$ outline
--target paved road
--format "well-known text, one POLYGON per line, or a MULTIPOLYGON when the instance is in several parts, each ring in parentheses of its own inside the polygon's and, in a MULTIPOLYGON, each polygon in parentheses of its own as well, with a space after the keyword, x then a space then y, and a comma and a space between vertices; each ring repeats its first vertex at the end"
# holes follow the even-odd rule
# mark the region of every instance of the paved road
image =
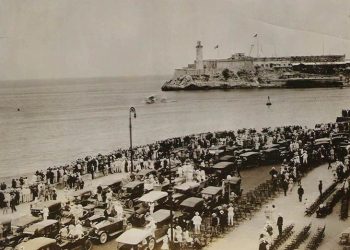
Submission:
MULTIPOLYGON (((304 212, 306 206, 304 202, 300 203, 298 201, 297 188, 295 187, 286 197, 282 194, 268 204, 276 205, 276 215, 281 212, 284 217, 284 226, 294 222, 296 232, 311 222, 312 223, 311 234, 315 233, 318 226, 322 226, 326 224, 326 236, 323 243, 319 248, 321 250, 331 250, 342 249, 337 245, 339 234, 349 226, 349 222, 339 220, 339 213, 340 209, 338 205, 335 207, 332 214, 323 219, 319 219, 314 215, 310 217, 305 217, 304 212)), ((223 238, 217 240, 208 247, 209 250, 222 249, 233 249, 230 247, 234 241, 234 245, 238 247, 237 249, 254 250, 258 249, 258 241, 259 235, 263 230, 266 221, 264 213, 264 209, 262 209, 250 219, 240 224, 238 228, 229 233, 223 238)), ((332 176, 326 165, 323 165, 309 172, 303 179, 302 184, 305 190, 304 198, 308 199, 309 203, 313 202, 319 195, 318 186, 318 180, 322 179, 325 187, 329 186, 332 181, 332 176)), ((276 233, 277 229, 274 224, 274 230, 276 233)))

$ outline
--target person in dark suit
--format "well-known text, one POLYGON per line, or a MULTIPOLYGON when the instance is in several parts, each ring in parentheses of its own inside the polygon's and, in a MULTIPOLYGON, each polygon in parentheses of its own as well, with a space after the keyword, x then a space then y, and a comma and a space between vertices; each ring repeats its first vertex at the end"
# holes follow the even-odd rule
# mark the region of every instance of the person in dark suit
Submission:
POLYGON ((320 193, 320 197, 322 194, 323 188, 323 184, 321 179, 319 182, 318 188, 320 193))
POLYGON ((279 234, 280 235, 282 235, 282 231, 284 230, 282 230, 283 226, 283 218, 281 214, 279 214, 277 219, 277 223, 279 234))
POLYGON ((304 193, 304 190, 302 186, 300 185, 297 191, 298 193, 299 198, 299 202, 302 202, 302 197, 304 193))

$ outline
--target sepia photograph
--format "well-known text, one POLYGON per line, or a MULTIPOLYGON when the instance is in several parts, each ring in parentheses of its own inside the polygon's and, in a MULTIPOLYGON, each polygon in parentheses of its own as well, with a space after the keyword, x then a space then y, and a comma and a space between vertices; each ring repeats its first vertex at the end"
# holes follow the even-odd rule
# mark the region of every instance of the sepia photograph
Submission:
POLYGON ((0 0, 0 250, 278 250, 350 250, 350 92, 350 0, 66 0, 0 0))

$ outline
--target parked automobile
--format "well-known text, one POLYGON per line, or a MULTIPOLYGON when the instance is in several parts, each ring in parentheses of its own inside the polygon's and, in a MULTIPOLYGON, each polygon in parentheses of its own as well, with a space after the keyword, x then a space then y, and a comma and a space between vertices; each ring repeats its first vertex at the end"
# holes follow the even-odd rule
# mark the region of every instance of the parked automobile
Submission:
POLYGON ((280 162, 281 158, 281 156, 279 148, 273 147, 272 147, 260 151, 261 155, 261 161, 265 163, 275 163, 280 162))
POLYGON ((85 206, 89 204, 90 204, 89 197, 90 199, 93 195, 93 192, 90 190, 76 190, 72 195, 72 197, 74 197, 72 201, 73 202, 76 204, 82 204, 80 205, 85 206))
POLYGON ((331 143, 331 139, 329 138, 318 138, 320 139, 316 139, 314 142, 314 146, 317 148, 322 147, 320 146, 329 147, 331 143))
POLYGON ((41 218, 32 216, 30 215, 25 215, 27 216, 22 216, 11 221, 11 232, 7 234, 7 236, 3 238, 3 242, 0 245, 4 247, 14 247, 21 242, 24 237, 25 237, 23 234, 23 230, 27 227, 41 220, 41 218))
POLYGON ((35 203, 36 204, 31 205, 31 214, 34 216, 38 217, 42 215, 43 213, 43 208, 46 207, 48 208, 49 212, 48 219, 54 219, 58 220, 61 218, 62 212, 61 202, 60 201, 52 200, 51 201, 47 201, 35 203))
POLYGON ((152 191, 146 194, 145 194, 136 201, 139 202, 135 207, 135 212, 129 219, 132 224, 138 226, 142 226, 146 223, 145 216, 146 213, 149 209, 148 203, 154 203, 154 211, 156 211, 161 208, 163 208, 166 203, 168 197, 168 193, 167 192, 157 191, 152 191))
POLYGON ((250 151, 252 152, 247 152, 240 155, 240 157, 242 161, 242 167, 255 167, 260 165, 260 163, 261 157, 259 152, 258 152, 250 151))
POLYGON ((95 213, 95 214, 89 217, 83 222, 83 226, 85 227, 89 227, 91 228, 95 225, 104 220, 105 220, 105 217, 103 213, 95 213))
POLYGON ((235 171, 235 166, 233 162, 229 162, 223 161, 224 162, 219 162, 214 165, 211 167, 206 169, 206 174, 211 175, 211 177, 208 181, 208 185, 216 186, 221 184, 221 180, 226 178, 228 174, 229 175, 234 175, 235 171))
POLYGON ((194 216, 195 212, 197 212, 202 213, 204 208, 204 199, 202 198, 194 197, 190 197, 183 201, 180 205, 180 210, 182 214, 180 217, 184 220, 189 220, 194 216))
POLYGON ((235 161, 235 157, 232 155, 225 155, 219 158, 219 162, 233 162, 235 161))
POLYGON ((119 180, 117 180, 113 179, 113 180, 106 182, 103 183, 103 185, 101 185, 103 192, 107 192, 108 189, 112 190, 112 192, 118 196, 118 197, 122 195, 122 186, 123 184, 121 179, 119 180))
POLYGON ((117 245, 117 249, 126 250, 132 249, 143 250, 143 249, 152 250, 155 248, 156 243, 156 239, 154 238, 149 230, 136 228, 131 228, 119 236, 116 240, 117 245))
MULTIPOLYGON (((72 237, 74 238, 68 237, 69 238, 60 236, 56 237, 56 244, 58 245, 59 249, 67 249, 72 250, 70 249, 79 250, 91 250, 93 246, 92 247, 92 243, 89 238, 89 234, 87 233, 85 233, 82 238, 78 237, 79 238, 72 237)), ((45 250, 46 250, 46 248, 42 249, 45 250)))
POLYGON ((57 250, 61 250, 61 249, 56 242, 56 240, 54 239, 43 237, 38 237, 19 244, 15 248, 15 250, 57 250))
POLYGON ((94 241, 101 243, 99 244, 104 244, 112 237, 113 237, 117 236, 123 232, 123 220, 116 217, 108 217, 108 218, 101 221, 93 225, 93 229, 90 234, 90 239, 94 241))
POLYGON ((201 191, 201 195, 203 199, 215 201, 215 203, 221 203, 222 200, 224 195, 223 196, 223 191, 222 187, 210 186, 208 186, 201 191))
POLYGON ((196 182, 186 182, 179 185, 174 186, 174 190, 175 194, 178 193, 185 195, 185 197, 189 197, 197 195, 200 190, 200 183, 196 182))
POLYGON ((44 220, 31 225, 23 230, 23 234, 25 238, 31 238, 42 237, 55 238, 56 236, 59 232, 59 221, 50 219, 46 220, 44 220))
POLYGON ((123 193, 120 198, 125 204, 127 208, 132 208, 134 205, 135 200, 140 197, 144 194, 144 183, 139 181, 132 181, 134 182, 130 182, 123 186, 122 191, 123 189, 123 193))
POLYGON ((15 247, 15 250, 55 250, 70 249, 79 250, 77 249, 84 250, 90 250, 92 249, 92 245, 90 241, 87 236, 86 234, 83 238, 58 239, 57 241, 54 239, 49 238, 45 237, 38 237, 21 243, 15 247))
POLYGON ((164 236, 166 235, 169 228, 170 220, 171 222, 170 210, 164 209, 160 209, 153 213, 151 216, 156 224, 157 227, 155 233, 155 237, 156 243, 158 243, 162 241, 164 236))

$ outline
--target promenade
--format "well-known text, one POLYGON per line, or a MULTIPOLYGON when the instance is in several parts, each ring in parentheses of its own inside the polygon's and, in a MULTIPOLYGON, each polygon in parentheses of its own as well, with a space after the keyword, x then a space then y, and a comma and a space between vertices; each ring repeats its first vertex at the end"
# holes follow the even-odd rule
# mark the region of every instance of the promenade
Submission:
MULTIPOLYGON (((310 236, 299 249, 303 249, 312 236, 316 231, 317 227, 326 225, 325 237, 319 249, 322 250, 331 250, 341 249, 338 243, 340 233, 349 226, 349 221, 340 221, 339 216, 340 209, 339 204, 333 209, 333 213, 325 218, 321 219, 317 218, 315 214, 310 217, 303 216, 306 206, 316 200, 319 195, 318 186, 318 180, 322 180, 324 184, 324 189, 332 183, 332 175, 326 164, 324 164, 310 171, 302 180, 302 184, 305 191, 302 203, 298 202, 297 185, 293 188, 292 192, 288 192, 286 198, 281 192, 277 198, 271 200, 267 205, 275 204, 276 208, 274 215, 275 220, 277 220, 278 213, 282 213, 284 220, 284 226, 295 223, 294 232, 290 239, 305 226, 312 222, 311 232, 310 236)), ((228 246, 232 246, 233 250, 237 246, 244 246, 243 250, 254 250, 258 249, 259 241, 259 235, 263 232, 266 221, 264 211, 265 205, 261 210, 254 214, 252 218, 243 222, 236 228, 221 238, 216 239, 205 249, 209 250, 222 249, 227 249, 228 246)), ((276 222, 273 224, 274 230, 273 239, 277 236, 278 232, 276 222)), ((280 249, 288 244, 289 240, 280 249)))
MULTIPOLYGON (((106 176, 102 176, 93 180, 86 180, 84 190, 91 190, 95 191, 99 185, 103 185, 104 183, 109 182, 113 180, 120 180, 124 178, 129 174, 127 173, 118 173, 114 174, 111 174, 106 176)), ((0 213, 0 222, 3 221, 10 219, 14 219, 21 216, 25 215, 30 214, 30 204, 33 204, 34 201, 27 203, 21 203, 20 205, 16 206, 17 212, 11 213, 11 209, 9 209, 7 214, 0 213)), ((57 189, 57 200, 62 202, 66 201, 66 197, 71 195, 74 191, 75 190, 68 190, 68 192, 63 189, 57 189)))

